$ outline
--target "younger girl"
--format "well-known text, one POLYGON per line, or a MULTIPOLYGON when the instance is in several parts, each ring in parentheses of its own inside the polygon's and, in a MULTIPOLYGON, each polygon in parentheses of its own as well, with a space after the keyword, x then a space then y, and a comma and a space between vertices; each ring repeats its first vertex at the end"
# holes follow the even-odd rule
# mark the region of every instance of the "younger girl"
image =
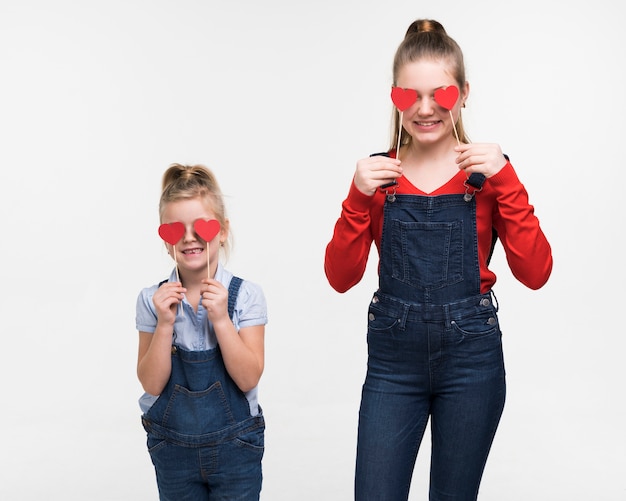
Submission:
POLYGON ((357 501, 399 501, 407 499, 416 457, 427 423, 430 418, 432 451, 429 500, 466 501, 476 500, 480 481, 505 401, 505 375, 497 307, 491 290, 497 278, 488 266, 495 233, 499 238, 514 276, 532 290, 544 286, 552 270, 551 250, 515 170, 496 144, 470 143, 463 132, 460 115, 469 94, 461 49, 436 20, 419 20, 411 24, 396 53, 393 68, 393 85, 402 93, 416 98, 404 102, 401 124, 397 118, 390 151, 357 161, 355 176, 325 255, 325 272, 330 283, 339 293, 349 289, 362 279, 372 241, 379 251, 379 287, 372 297, 368 314, 368 362, 359 415, 355 489, 357 501), (458 97, 438 105, 437 95, 456 96, 458 90, 458 97), (396 142, 401 130, 402 145, 396 142))
POLYGON ((178 265, 166 280, 142 290, 137 300, 136 323, 139 334, 137 374, 145 392, 140 401, 143 425, 147 433, 147 444, 155 469, 160 500, 259 500, 262 481, 261 462, 264 450, 264 420, 257 398, 257 385, 264 369, 264 331, 267 318, 265 296, 258 285, 238 278, 218 264, 220 248, 227 249, 229 230, 222 195, 214 175, 205 167, 173 164, 164 172, 159 210, 161 224, 183 223, 184 233, 175 245, 166 244, 167 249, 178 265), (218 220, 220 231, 207 243, 198 234, 193 224, 199 221, 218 220))

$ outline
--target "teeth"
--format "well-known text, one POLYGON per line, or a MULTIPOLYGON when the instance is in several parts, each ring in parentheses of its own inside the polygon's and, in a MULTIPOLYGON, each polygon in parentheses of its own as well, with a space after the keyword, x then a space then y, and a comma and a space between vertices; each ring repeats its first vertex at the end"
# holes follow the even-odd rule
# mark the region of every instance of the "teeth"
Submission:
POLYGON ((198 254, 202 252, 202 249, 191 249, 183 251, 183 254, 198 254))

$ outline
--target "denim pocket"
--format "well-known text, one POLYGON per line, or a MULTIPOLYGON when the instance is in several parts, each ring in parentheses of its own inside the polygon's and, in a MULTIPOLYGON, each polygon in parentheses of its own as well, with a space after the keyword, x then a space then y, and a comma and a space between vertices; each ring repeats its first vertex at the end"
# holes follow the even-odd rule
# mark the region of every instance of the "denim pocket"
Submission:
POLYGON ((463 278, 463 228, 460 221, 442 222, 409 222, 397 220, 393 220, 391 230, 392 262, 392 274, 393 278, 409 285, 430 289, 440 288, 460 282, 463 278))
POLYGON ((147 438, 147 448, 149 453, 154 454, 167 445, 167 441, 161 438, 153 436, 154 435, 149 434, 147 438))
POLYGON ((452 321, 451 325, 454 331, 462 336, 462 339, 476 339, 500 333, 499 325, 497 317, 494 311, 489 309, 476 315, 452 321))
POLYGON ((389 314, 382 309, 373 305, 371 305, 368 312, 368 332, 373 333, 383 333, 392 331, 395 326, 399 323, 399 319, 389 314))
POLYGON ((192 391, 180 385, 175 385, 166 410, 163 417, 163 425, 179 433, 200 435, 218 430, 235 422, 229 403, 221 383, 218 381, 204 391, 192 391), (211 419, 207 419, 207 409, 211 409, 211 419))
POLYGON ((246 431, 235 438, 235 441, 238 446, 260 452, 264 451, 264 430, 262 427, 258 427, 251 430, 246 431))

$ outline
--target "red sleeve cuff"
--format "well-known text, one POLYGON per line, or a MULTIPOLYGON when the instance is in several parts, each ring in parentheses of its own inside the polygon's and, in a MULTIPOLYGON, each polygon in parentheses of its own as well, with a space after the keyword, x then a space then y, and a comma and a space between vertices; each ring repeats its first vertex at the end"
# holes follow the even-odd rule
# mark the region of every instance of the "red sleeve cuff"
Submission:
POLYGON ((363 193, 358 189, 353 181, 351 184, 348 196, 346 200, 347 204, 356 212, 369 212, 372 202, 372 200, 375 195, 367 195, 363 193))
POLYGON ((505 165, 498 173, 491 177, 489 179, 490 184, 495 188, 499 190, 501 186, 502 187, 512 185, 516 185, 520 182, 518 177, 511 163, 507 161, 505 165))

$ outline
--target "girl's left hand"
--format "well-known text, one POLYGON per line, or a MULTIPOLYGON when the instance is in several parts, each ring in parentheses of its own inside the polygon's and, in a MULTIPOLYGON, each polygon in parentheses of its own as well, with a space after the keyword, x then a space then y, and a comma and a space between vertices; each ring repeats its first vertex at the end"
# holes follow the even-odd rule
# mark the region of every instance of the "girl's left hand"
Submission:
POLYGON ((207 311, 209 320, 214 324, 224 318, 228 318, 228 291, 221 283, 216 280, 207 278, 202 280, 204 284, 201 289, 201 303, 207 311))
POLYGON ((499 144, 483 143, 472 143, 458 145, 454 148, 459 154, 456 161, 460 170, 464 170, 468 176, 473 172, 481 173, 488 178, 496 174, 506 165, 507 161, 502 152, 499 144))

